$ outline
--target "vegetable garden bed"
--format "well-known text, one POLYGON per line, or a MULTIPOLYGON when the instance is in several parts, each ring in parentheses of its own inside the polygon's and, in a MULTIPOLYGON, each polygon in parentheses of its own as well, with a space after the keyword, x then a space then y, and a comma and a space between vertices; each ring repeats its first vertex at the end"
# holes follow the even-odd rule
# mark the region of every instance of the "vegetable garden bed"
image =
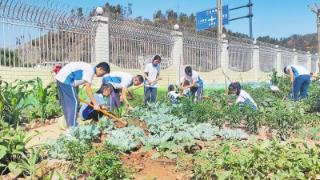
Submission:
MULTIPOLYGON (((245 107, 242 111, 233 103, 235 99, 218 90, 205 90, 209 98, 195 104, 188 99, 182 100, 180 104, 172 105, 165 100, 165 93, 161 93, 160 102, 146 107, 138 105, 142 99, 141 92, 135 92, 136 97, 132 103, 137 106, 127 114, 120 113, 129 123, 128 127, 122 128, 115 128, 113 123, 107 118, 101 118, 97 124, 85 124, 73 129, 71 138, 62 134, 56 139, 45 142, 41 145, 26 147, 27 143, 33 138, 33 134, 26 135, 25 129, 20 128, 23 123, 32 124, 33 119, 38 119, 42 122, 46 122, 49 117, 57 117, 61 114, 56 97, 55 86, 43 87, 39 79, 32 81, 1 85, 1 94, 0 169, 4 178, 15 177, 38 179, 66 178, 87 179, 151 179, 155 177, 159 179, 294 179, 315 179, 319 177, 320 167, 319 129, 320 129, 318 101, 320 86, 316 81, 311 85, 308 99, 297 102, 292 102, 286 98, 289 92, 288 78, 277 78, 278 85, 282 91, 274 93, 264 86, 255 88, 245 85, 244 89, 249 92, 258 104, 259 110, 255 111, 245 107)), ((43 127, 36 127, 33 132, 43 127)), ((57 123, 53 121, 49 127, 57 123)))

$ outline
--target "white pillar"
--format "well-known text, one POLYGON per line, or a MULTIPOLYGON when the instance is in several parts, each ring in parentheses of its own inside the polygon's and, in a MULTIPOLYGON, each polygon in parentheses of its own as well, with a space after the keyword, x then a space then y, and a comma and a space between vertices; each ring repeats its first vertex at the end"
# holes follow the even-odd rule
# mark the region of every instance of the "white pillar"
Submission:
POLYGON ((259 55, 259 46, 254 43, 253 50, 253 63, 254 77, 253 77, 254 79, 252 80, 259 81, 259 76, 261 72, 260 70, 259 55))
POLYGON ((281 56, 281 50, 277 44, 276 46, 276 70, 278 74, 278 75, 282 75, 283 74, 283 70, 281 56))
POLYGON ((183 52, 183 36, 182 32, 176 31, 172 31, 171 36, 172 34, 173 42, 174 42, 172 52, 172 56, 173 64, 175 65, 176 69, 176 82, 178 85, 182 76, 183 68, 182 64, 183 52))
POLYGON ((316 59, 317 57, 316 64, 316 69, 315 73, 318 73, 319 71, 319 57, 317 52, 315 55, 316 59))
POLYGON ((307 53, 307 71, 308 69, 310 73, 312 69, 311 55, 309 50, 307 53))
POLYGON ((98 16, 94 16, 93 19, 94 22, 98 23, 96 30, 95 38, 94 45, 95 43, 94 50, 94 54, 95 60, 94 58, 95 63, 98 63, 103 61, 105 62, 109 62, 109 23, 108 25, 109 20, 108 17, 98 16))
POLYGON ((221 59, 220 57, 221 63, 221 67, 224 72, 227 73, 229 69, 229 61, 228 46, 228 41, 227 39, 223 39, 221 45, 221 50, 220 55, 221 59))

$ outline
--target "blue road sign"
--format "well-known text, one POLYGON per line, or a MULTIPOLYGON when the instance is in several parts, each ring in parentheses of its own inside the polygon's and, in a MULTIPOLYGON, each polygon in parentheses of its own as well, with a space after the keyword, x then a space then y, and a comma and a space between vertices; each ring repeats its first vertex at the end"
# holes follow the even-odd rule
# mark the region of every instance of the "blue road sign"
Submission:
MULTIPOLYGON (((217 13, 217 8, 213 8, 215 9, 211 9, 199 12, 196 15, 196 27, 197 31, 203 30, 205 29, 209 29, 213 27, 217 26, 218 22, 217 13)), ((226 5, 222 7, 222 21, 223 25, 229 24, 229 12, 228 5, 226 5)))

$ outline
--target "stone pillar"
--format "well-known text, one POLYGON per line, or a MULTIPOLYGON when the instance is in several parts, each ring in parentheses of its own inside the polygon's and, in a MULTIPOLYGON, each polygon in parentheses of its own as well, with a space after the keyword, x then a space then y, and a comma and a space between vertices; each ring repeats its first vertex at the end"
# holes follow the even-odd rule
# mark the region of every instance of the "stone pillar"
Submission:
POLYGON ((221 50, 220 54, 221 66, 222 70, 226 73, 228 73, 229 69, 229 61, 228 46, 228 41, 227 39, 223 39, 221 45, 221 50))
POLYGON ((183 33, 179 31, 172 31, 172 33, 171 34, 174 42, 172 52, 172 57, 173 65, 175 65, 176 69, 176 83, 179 84, 180 80, 183 75, 182 72, 184 72, 183 61, 183 33))
POLYGON ((315 55, 316 59, 317 57, 316 64, 316 69, 315 73, 319 73, 319 57, 317 52, 315 55))
POLYGON ((109 23, 108 25, 109 20, 108 17, 98 16, 94 16, 93 19, 94 22, 98 23, 97 26, 94 41, 94 48, 93 52, 94 56, 94 62, 95 64, 101 62, 109 62, 109 23))
POLYGON ((307 53, 307 71, 308 69, 310 73, 312 69, 311 55, 309 50, 307 53))
POLYGON ((254 41, 253 50, 253 65, 254 75, 253 80, 258 81, 259 81, 259 76, 261 73, 260 69, 259 54, 259 46, 255 44, 257 43, 255 42, 254 41))
POLYGON ((274 46, 276 47, 276 70, 278 74, 278 75, 282 75, 284 74, 283 71, 281 56, 281 50, 278 45, 274 46))

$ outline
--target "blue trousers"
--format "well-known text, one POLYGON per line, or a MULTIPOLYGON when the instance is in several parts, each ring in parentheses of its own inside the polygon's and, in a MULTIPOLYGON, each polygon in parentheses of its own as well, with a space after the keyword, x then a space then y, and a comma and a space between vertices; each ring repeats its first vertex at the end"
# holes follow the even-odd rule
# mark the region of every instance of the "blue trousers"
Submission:
POLYGON ((154 103, 156 102, 157 94, 157 88, 151 87, 146 87, 145 85, 144 90, 144 104, 146 105, 151 102, 154 103))
POLYGON ((58 81, 57 80, 57 84, 59 99, 60 105, 62 106, 64 115, 67 122, 67 124, 68 128, 77 126, 77 110, 79 103, 77 95, 76 88, 70 85, 65 84, 58 81))
POLYGON ((293 85, 293 98, 295 101, 299 99, 299 94, 301 99, 307 97, 307 94, 309 86, 311 81, 310 79, 310 75, 301 75, 296 78, 295 79, 293 85))

